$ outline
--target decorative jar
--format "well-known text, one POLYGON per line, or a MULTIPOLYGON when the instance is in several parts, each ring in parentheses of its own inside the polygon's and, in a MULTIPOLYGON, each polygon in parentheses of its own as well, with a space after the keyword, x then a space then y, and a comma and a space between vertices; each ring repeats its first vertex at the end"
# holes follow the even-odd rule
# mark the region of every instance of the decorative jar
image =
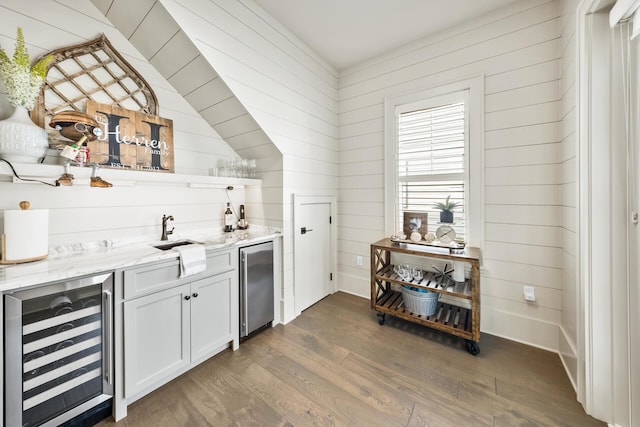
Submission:
POLYGON ((0 158, 4 159, 11 162, 26 163, 38 163, 45 157, 48 146, 48 136, 46 131, 42 127, 38 126, 32 121, 26 108, 21 106, 16 106, 14 113, 9 118, 0 121, 0 158))

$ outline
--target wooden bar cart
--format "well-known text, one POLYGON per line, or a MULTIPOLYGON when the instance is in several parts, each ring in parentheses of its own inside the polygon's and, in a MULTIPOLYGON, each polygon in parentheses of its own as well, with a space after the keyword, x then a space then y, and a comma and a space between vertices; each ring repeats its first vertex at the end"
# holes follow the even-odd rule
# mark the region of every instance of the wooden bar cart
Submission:
POLYGON ((387 314, 442 331, 465 339, 466 349, 471 355, 477 355, 480 351, 479 343, 480 337, 480 249, 468 247, 463 250, 455 251, 446 248, 399 242, 386 238, 371 245, 371 308, 377 311, 378 321, 383 326, 387 314), (421 280, 404 281, 394 270, 391 260, 391 253, 395 253, 448 261, 458 261, 471 264, 470 277, 459 283, 452 282, 448 285, 442 286, 437 273, 427 271, 421 280), (435 312, 432 316, 418 315, 406 310, 402 295, 398 288, 403 285, 419 288, 457 298, 440 298, 447 301, 438 301, 435 312), (464 302, 458 305, 455 300, 464 302), (466 300, 471 304, 464 304, 466 300))

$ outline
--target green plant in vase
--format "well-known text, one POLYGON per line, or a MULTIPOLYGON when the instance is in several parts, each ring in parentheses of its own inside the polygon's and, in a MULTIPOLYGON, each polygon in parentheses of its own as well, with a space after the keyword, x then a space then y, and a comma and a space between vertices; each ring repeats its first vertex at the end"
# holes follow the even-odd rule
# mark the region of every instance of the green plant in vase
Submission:
POLYGON ((10 57, 4 50, 0 48, 0 78, 6 85, 6 97, 15 109, 14 113, 7 119, 0 121, 0 158, 6 161, 12 161, 26 163, 35 163, 44 158, 48 147, 48 137, 46 131, 40 126, 35 125, 31 120, 29 113, 34 107, 35 102, 45 81, 48 65, 53 57, 49 55, 39 59, 32 67, 24 40, 22 29, 18 27, 14 54, 10 57))
POLYGON ((440 210, 440 222, 445 223, 453 223, 453 209, 461 205, 461 203, 450 200, 451 195, 448 195, 444 202, 438 202, 433 205, 436 209, 440 210))
POLYGON ((10 103, 15 107, 23 107, 29 111, 33 109, 35 101, 45 80, 48 65, 52 58, 51 54, 38 60, 32 67, 31 65, 28 52, 25 45, 22 29, 18 26, 15 50, 13 56, 9 57, 5 50, 0 47, 0 76, 5 83, 7 88, 7 97, 10 103))

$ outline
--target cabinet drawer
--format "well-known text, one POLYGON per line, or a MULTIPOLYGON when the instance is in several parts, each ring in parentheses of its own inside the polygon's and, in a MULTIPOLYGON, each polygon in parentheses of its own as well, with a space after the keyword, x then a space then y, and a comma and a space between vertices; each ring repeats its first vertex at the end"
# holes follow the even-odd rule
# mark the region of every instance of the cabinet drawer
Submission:
POLYGON ((207 275, 217 274, 225 272, 232 270, 236 268, 234 254, 238 250, 234 248, 235 250, 218 251, 207 253, 207 275))
POLYGON ((236 259, 234 250, 225 250, 221 251, 211 251, 207 252, 207 268, 206 272, 180 279, 180 269, 179 260, 169 260, 150 264, 124 271, 124 287, 123 294, 125 299, 133 298, 166 289, 201 277, 214 275, 230 271, 236 268, 236 259))
POLYGON ((180 276, 180 268, 178 259, 160 263, 156 263, 130 270, 124 271, 124 298, 127 299, 154 292, 173 286, 180 276))

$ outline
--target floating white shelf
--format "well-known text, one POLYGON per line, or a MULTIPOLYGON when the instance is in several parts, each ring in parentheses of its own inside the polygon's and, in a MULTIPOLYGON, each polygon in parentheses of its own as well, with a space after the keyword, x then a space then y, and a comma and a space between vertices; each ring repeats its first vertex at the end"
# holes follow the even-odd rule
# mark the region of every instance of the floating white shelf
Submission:
MULTIPOLYGON (((236 187, 261 186, 263 180, 259 179, 224 177, 216 177, 204 175, 191 175, 171 173, 136 171, 106 168, 101 168, 98 173, 100 177, 116 186, 159 185, 170 185, 204 189, 215 188, 223 189, 230 185, 236 187)), ((11 163, 20 177, 30 179, 36 179, 47 182, 54 183, 64 172, 64 167, 60 165, 11 163)), ((70 172, 74 177, 74 184, 81 185, 88 185, 93 171, 92 167, 81 167, 71 166, 70 172)), ((14 177, 9 165, 4 162, 0 161, 0 177, 14 183, 37 184, 29 181, 22 181, 14 177)))

